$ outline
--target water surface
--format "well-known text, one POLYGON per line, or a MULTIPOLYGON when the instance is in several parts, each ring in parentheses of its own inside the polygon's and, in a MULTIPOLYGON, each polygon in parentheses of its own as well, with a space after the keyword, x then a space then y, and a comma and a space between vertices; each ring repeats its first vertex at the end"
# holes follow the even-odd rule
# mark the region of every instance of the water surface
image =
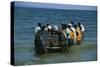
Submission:
POLYGON ((15 60, 15 64, 18 65, 36 64, 45 64, 54 63, 71 62, 88 61, 92 61, 97 59, 97 54, 96 49, 97 43, 96 45, 97 39, 97 21, 97 11, 87 10, 65 10, 53 9, 49 9, 33 8, 29 8, 15 7, 15 9, 14 14, 15 12, 14 21, 14 40, 15 60), (40 56, 36 56, 34 52, 34 29, 39 21, 40 22, 43 24, 47 24, 48 23, 52 25, 56 25, 60 26, 61 23, 64 22, 68 23, 66 22, 69 20, 69 16, 75 23, 82 22, 83 26, 84 25, 86 30, 85 35, 85 37, 82 46, 79 45, 73 46, 68 50, 70 50, 69 54, 68 52, 62 53, 53 53, 47 54, 40 56))

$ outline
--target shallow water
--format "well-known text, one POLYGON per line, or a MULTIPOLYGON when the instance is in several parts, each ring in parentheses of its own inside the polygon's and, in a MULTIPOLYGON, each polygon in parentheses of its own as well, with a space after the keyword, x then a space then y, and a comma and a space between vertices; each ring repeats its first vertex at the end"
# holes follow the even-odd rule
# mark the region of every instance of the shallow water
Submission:
POLYGON ((97 54, 96 50, 96 46, 92 44, 89 44, 85 46, 83 45, 76 45, 72 46, 69 50, 69 52, 65 51, 64 53, 57 52, 59 53, 51 53, 45 54, 41 56, 35 56, 34 51, 31 51, 31 50, 28 52, 22 52, 24 51, 20 52, 17 52, 16 55, 16 65, 20 65, 35 64, 42 64, 57 63, 61 63, 70 62, 74 62, 89 61, 96 61, 97 54))
POLYGON ((96 34, 97 36, 97 30, 96 26, 97 22, 97 13, 96 11, 74 10, 67 10, 51 9, 47 9, 33 8, 29 8, 15 7, 14 25, 14 40, 15 62, 16 65, 20 65, 35 64, 44 64, 55 63, 70 62, 85 61, 96 60, 97 56, 97 51, 96 53, 97 46, 96 48, 97 44, 96 43, 97 39, 96 34), (80 21, 83 23, 86 29, 85 36, 83 43, 83 46, 78 45, 74 46, 72 46, 69 50, 69 54, 67 51, 64 53, 51 53, 40 56, 36 56, 34 52, 34 29, 39 21, 40 22, 43 24, 50 23, 52 25, 56 24, 57 25, 59 26, 62 22, 64 22, 68 21, 68 19, 70 16, 75 23, 76 23, 80 21))

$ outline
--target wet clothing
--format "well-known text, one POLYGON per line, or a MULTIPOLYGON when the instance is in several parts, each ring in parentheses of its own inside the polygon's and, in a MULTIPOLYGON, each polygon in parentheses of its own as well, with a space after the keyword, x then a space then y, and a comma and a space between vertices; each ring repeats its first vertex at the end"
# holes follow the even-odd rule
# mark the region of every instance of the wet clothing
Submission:
POLYGON ((69 38, 67 39, 68 41, 68 47, 72 46, 73 44, 73 40, 69 38))
POLYGON ((73 45, 74 41, 73 42, 74 37, 74 33, 71 29, 67 28, 66 29, 66 33, 65 31, 66 35, 66 42, 67 46, 71 47, 69 46, 73 45))
POLYGON ((35 50, 37 55, 40 55, 45 53, 46 52, 44 48, 45 47, 43 42, 42 39, 41 34, 42 34, 41 30, 40 30, 36 33, 34 42, 35 44, 35 50))

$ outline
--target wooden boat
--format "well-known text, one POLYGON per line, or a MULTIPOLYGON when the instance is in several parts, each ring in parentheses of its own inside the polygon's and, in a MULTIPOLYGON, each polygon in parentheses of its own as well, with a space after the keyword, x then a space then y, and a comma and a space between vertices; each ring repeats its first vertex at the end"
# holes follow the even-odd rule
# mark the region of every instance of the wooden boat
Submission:
POLYGON ((48 31, 50 32, 46 31, 40 31, 36 34, 34 42, 35 44, 35 50, 36 54, 40 55, 43 54, 51 52, 56 52, 60 51, 61 52, 65 50, 66 42, 66 40, 63 33, 60 31, 48 31))

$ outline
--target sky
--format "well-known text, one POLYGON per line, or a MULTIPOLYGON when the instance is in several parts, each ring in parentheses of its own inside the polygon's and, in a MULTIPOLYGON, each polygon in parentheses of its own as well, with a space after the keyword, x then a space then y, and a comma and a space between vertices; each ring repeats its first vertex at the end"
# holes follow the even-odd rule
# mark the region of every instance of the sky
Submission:
POLYGON ((37 8, 46 8, 59 9, 66 9, 79 10, 97 10, 97 7, 95 6, 86 6, 78 5, 64 4, 60 4, 48 3, 44 3, 30 2, 25 2, 19 1, 15 1, 15 7, 24 7, 37 8))

